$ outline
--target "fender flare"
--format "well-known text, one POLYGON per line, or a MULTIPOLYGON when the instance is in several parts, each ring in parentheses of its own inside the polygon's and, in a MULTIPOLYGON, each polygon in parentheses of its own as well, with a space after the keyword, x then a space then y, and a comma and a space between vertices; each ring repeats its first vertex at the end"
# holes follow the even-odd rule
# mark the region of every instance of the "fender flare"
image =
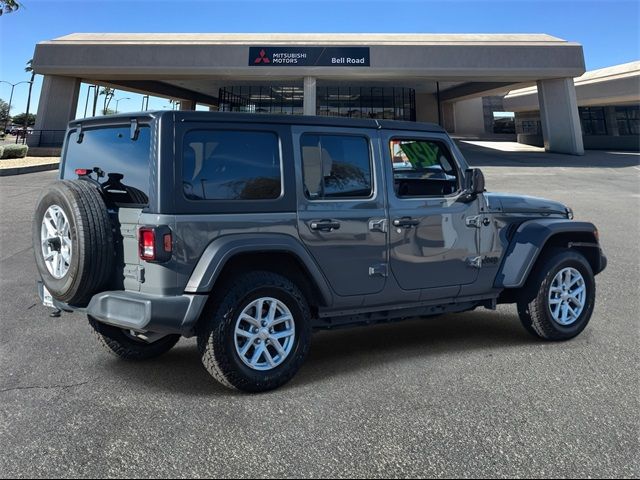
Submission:
POLYGON ((316 285, 325 305, 331 305, 333 297, 327 281, 317 265, 307 250, 296 238, 283 234, 233 234, 220 237, 209 244, 201 256, 185 288, 185 293, 190 294, 201 293, 209 293, 213 288, 217 279, 227 262, 236 255, 241 253, 282 252, 292 254, 307 271, 316 285))
POLYGON ((592 223, 576 221, 565 219, 534 219, 523 222, 516 231, 508 247, 494 284, 495 288, 519 288, 523 286, 547 241, 555 235, 563 233, 590 233, 597 239, 597 229, 592 223))

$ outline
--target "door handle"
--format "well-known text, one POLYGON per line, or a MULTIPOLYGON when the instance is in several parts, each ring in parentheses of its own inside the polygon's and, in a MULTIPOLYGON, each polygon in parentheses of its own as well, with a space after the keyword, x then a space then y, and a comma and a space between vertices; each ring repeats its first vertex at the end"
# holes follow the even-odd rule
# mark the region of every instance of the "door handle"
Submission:
POLYGON ((395 219, 393 221, 393 225, 397 227, 411 228, 412 227, 417 226, 420 224, 420 220, 411 218, 412 217, 401 217, 403 218, 395 219))
POLYGON ((336 230, 340 228, 340 223, 336 221, 330 220, 320 220, 318 221, 311 221, 310 226, 311 230, 326 231, 330 232, 336 230))

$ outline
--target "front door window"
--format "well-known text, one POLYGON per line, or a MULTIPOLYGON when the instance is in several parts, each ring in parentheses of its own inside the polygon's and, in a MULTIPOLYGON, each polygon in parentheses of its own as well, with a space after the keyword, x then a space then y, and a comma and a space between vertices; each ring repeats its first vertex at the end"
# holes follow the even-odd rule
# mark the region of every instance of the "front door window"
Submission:
POLYGON ((415 140, 393 139, 390 143, 390 150, 392 159, 394 186, 394 191, 399 198, 437 196, 445 196, 453 194, 459 189, 459 175, 452 159, 451 154, 444 144, 436 141, 424 140, 415 140))
POLYGON ((391 174, 389 179, 390 253, 390 265, 395 277, 404 290, 450 288, 454 289, 433 293, 433 295, 455 295, 457 286, 473 283, 479 274, 474 264, 478 256, 477 229, 468 226, 466 220, 479 214, 477 201, 467 202, 460 201, 462 176, 449 147, 444 139, 393 137, 388 139, 387 171, 391 174))

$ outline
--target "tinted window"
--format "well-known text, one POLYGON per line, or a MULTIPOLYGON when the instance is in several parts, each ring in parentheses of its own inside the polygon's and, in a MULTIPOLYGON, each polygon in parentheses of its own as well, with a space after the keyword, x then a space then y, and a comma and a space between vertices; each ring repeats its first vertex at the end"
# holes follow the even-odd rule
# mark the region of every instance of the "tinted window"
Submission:
POLYGON ((355 197, 370 197, 372 193, 371 164, 369 145, 365 137, 349 136, 305 134, 301 139, 305 195, 311 199, 355 197))
POLYGON ((394 139, 390 143, 390 149, 393 169, 394 189, 398 197, 443 196, 455 193, 458 188, 458 174, 452 157, 447 147, 438 141, 394 139))
POLYGON ((63 178, 72 179, 76 178, 75 169, 90 169, 99 168, 104 174, 100 177, 92 174, 103 186, 108 198, 118 204, 147 204, 149 195, 150 130, 149 126, 141 126, 136 140, 131 140, 130 125, 119 127, 110 127, 95 129, 82 129, 82 143, 78 143, 78 131, 70 132, 65 156, 63 178))
POLYGON ((580 107, 579 112, 581 121, 582 131, 584 135, 607 135, 607 130, 604 109, 603 107, 580 107))
POLYGON ((618 106, 620 107, 615 107, 616 117, 619 135, 640 135, 640 107, 636 106, 618 106))
POLYGON ((220 130, 198 130, 188 132, 185 136, 183 144, 183 190, 186 197, 193 200, 254 200, 277 199, 281 194, 282 189, 279 146, 277 137, 274 133, 266 132, 220 130))

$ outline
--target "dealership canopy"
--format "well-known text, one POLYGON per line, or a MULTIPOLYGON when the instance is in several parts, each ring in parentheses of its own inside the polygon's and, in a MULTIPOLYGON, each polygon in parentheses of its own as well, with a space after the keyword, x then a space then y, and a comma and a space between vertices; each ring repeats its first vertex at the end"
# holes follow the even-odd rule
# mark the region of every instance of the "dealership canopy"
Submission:
POLYGON ((383 118, 438 122, 451 131, 456 127, 454 103, 534 85, 539 94, 545 146, 547 150, 578 154, 583 151, 573 78, 585 72, 582 45, 542 34, 454 34, 144 34, 71 34, 36 45, 33 64, 35 72, 45 76, 35 130, 62 131, 75 116, 81 82, 181 100, 181 108, 192 109, 199 103, 215 110, 383 118))

